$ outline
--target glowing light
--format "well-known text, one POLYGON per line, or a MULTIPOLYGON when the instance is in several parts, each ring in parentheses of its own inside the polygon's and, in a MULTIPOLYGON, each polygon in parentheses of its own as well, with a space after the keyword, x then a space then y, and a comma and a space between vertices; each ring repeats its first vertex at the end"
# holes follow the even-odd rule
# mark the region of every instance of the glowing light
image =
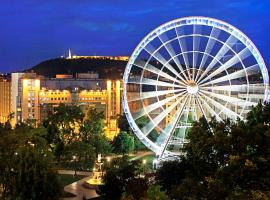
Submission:
POLYGON ((28 81, 29 80, 25 79, 23 81, 23 87, 27 87, 28 85, 28 81))
POLYGON ((188 84, 187 87, 187 92, 190 94, 196 94, 197 93, 199 89, 197 84, 194 82, 192 82, 188 84))

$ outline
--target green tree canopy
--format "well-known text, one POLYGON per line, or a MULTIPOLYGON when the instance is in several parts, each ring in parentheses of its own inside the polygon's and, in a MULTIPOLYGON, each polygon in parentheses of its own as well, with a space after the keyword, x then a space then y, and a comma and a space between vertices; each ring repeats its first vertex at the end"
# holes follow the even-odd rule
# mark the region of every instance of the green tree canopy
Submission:
POLYGON ((61 141, 65 143, 69 143, 73 141, 78 140, 80 137, 78 133, 78 130, 84 118, 84 114, 78 106, 68 106, 64 104, 60 104, 59 106, 54 108, 54 110, 49 116, 43 123, 44 127, 46 127, 48 131, 47 139, 49 143, 56 143, 59 141, 61 141))
POLYGON ((173 199, 253 199, 258 196, 269 197, 270 179, 270 122, 269 118, 270 112, 270 104, 259 104, 248 113, 246 122, 239 120, 235 122, 228 120, 218 122, 213 118, 209 123, 202 117, 198 122, 194 122, 193 126, 188 133, 186 137, 190 142, 183 147, 183 154, 178 161, 170 162, 165 162, 157 172, 156 176, 157 180, 173 199))
POLYGON ((105 199, 120 199, 122 195, 123 192, 126 191, 128 183, 133 180, 138 176, 139 172, 139 162, 137 161, 130 161, 128 157, 126 156, 122 156, 124 157, 117 158, 112 160, 112 161, 106 170, 106 172, 103 179, 104 185, 99 187, 99 193, 105 197, 105 199))
POLYGON ((87 117, 84 122, 80 129, 81 134, 82 136, 82 140, 90 144, 95 148, 96 156, 99 154, 107 154, 111 152, 111 145, 105 135, 105 117, 103 112, 99 112, 94 108, 90 108, 87 117))
POLYGON ((46 135, 46 131, 43 127, 35 128, 30 128, 27 126, 20 126, 14 130, 10 130, 9 134, 3 135, 0 139, 0 196, 4 199, 44 199, 58 199, 60 194, 60 188, 56 171, 51 167, 52 159, 52 155, 44 135, 46 135), (28 132, 22 130, 26 128, 28 132))
POLYGON ((129 153, 134 150, 134 137, 130 136, 127 132, 121 131, 114 139, 113 144, 114 152, 122 154, 126 154, 129 153))

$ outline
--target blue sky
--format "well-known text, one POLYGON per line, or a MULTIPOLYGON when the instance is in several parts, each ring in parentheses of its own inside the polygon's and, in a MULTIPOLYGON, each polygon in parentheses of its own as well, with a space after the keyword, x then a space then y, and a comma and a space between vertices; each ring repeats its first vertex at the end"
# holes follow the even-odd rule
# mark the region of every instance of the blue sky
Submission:
POLYGON ((118 0, 46 0, 48 1, 40 0, 0 0, 0 72, 8 72, 26 69, 44 60, 61 56, 66 54, 70 47, 76 55, 130 55, 140 40, 153 29, 161 24, 173 19, 188 16, 198 15, 212 17, 223 20, 235 26, 248 35, 258 48, 263 56, 268 66, 270 66, 270 0, 206 0, 147 0, 126 1, 118 0))

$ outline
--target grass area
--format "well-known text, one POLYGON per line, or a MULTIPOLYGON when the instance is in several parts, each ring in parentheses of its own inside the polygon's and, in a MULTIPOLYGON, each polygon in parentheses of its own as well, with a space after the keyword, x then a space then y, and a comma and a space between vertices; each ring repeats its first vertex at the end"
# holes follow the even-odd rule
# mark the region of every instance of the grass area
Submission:
POLYGON ((146 168, 148 169, 152 169, 153 165, 153 160, 156 158, 155 155, 148 155, 144 156, 138 159, 139 160, 143 163, 143 160, 146 160, 146 168))
MULTIPOLYGON (((56 164, 56 167, 60 169, 70 170, 74 170, 75 168, 75 163, 73 162, 62 162, 64 161, 61 162, 56 164)), ((93 165, 94 164, 90 163, 86 166, 85 165, 80 163, 76 163, 76 170, 79 171, 91 171, 92 167, 93 169, 93 165)))
POLYGON ((59 174, 60 178, 60 182, 62 187, 63 187, 79 180, 87 176, 77 175, 76 176, 65 174, 59 174))

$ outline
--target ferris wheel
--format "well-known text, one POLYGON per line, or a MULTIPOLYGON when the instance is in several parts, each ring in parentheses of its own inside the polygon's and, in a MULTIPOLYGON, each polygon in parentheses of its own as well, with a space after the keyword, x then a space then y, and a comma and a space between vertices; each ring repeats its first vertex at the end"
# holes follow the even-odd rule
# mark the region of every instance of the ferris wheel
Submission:
POLYGON ((219 121, 229 118, 233 120, 245 118, 250 109, 260 101, 268 101, 268 72, 263 59, 256 47, 248 37, 236 28, 229 24, 219 20, 205 17, 187 17, 171 21, 160 26, 148 34, 138 45, 131 56, 124 73, 123 100, 123 107, 129 123, 136 136, 150 149, 156 153, 160 158, 177 155, 181 152, 182 145, 187 142, 186 135, 188 129, 192 126, 192 122, 203 116, 207 119, 214 117, 219 121))

